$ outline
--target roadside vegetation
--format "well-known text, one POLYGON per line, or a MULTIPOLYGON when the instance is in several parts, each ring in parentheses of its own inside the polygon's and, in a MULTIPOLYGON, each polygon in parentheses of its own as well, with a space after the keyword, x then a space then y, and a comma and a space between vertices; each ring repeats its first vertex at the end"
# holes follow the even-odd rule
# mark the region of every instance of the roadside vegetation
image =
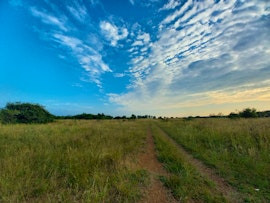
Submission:
POLYGON ((175 198, 181 202, 226 202, 225 198, 224 198, 220 192, 216 190, 215 184, 206 178, 201 176, 201 174, 197 171, 195 167, 191 165, 185 157, 179 151, 176 146, 172 144, 170 140, 166 137, 160 129, 153 125, 153 132, 157 153, 159 161, 163 163, 164 168, 170 173, 168 176, 161 176, 160 178, 164 185, 170 189, 171 189, 175 198))
POLYGON ((117 120, 91 121, 79 120, 59 120, 48 124, 36 124, 28 125, 24 124, 0 125, 0 202, 135 202, 139 200, 142 194, 142 190, 148 179, 148 174, 146 170, 135 169, 132 166, 139 150, 144 146, 146 134, 146 127, 143 123, 135 121, 125 122, 117 120))
POLYGON ((270 168, 270 118, 259 118, 239 119, 217 118, 199 118, 188 120, 178 119, 170 120, 166 122, 159 122, 159 126, 178 143, 184 147, 196 157, 200 159, 209 166, 215 168, 217 174, 224 178, 228 183, 236 188, 240 192, 244 194, 246 202, 270 202, 270 178, 269 174, 270 168))

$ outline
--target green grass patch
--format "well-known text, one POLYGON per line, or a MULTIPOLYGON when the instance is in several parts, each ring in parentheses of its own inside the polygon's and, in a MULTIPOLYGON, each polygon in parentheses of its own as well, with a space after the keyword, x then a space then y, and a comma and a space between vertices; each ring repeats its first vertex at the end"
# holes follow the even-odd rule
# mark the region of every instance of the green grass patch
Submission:
POLYGON ((217 173, 222 176, 225 180, 239 190, 246 198, 247 202, 270 202, 270 178, 269 174, 270 168, 270 118, 248 119, 234 119, 216 118, 214 119, 193 119, 189 121, 183 120, 171 120, 167 122, 159 122, 159 126, 171 136, 175 141, 183 146, 195 156, 203 161, 208 165, 216 169, 217 173))
POLYGON ((179 151, 176 146, 172 144, 170 140, 168 140, 156 126, 153 126, 153 131, 156 148, 158 154, 158 158, 163 164, 166 170, 172 175, 167 177, 163 176, 160 178, 164 185, 171 189, 175 197, 179 200, 183 202, 197 201, 200 202, 227 202, 222 195, 215 188, 215 184, 200 175, 194 167, 187 162, 187 161, 179 151))
POLYGON ((115 121, 87 121, 66 120, 48 124, 24 125, 26 124, 0 125, 0 202, 135 202, 139 200, 142 193, 142 189, 147 182, 149 174, 143 170, 136 170, 129 167, 131 162, 135 159, 138 152, 144 144, 146 135, 146 126, 141 122, 133 121, 129 122, 115 121))

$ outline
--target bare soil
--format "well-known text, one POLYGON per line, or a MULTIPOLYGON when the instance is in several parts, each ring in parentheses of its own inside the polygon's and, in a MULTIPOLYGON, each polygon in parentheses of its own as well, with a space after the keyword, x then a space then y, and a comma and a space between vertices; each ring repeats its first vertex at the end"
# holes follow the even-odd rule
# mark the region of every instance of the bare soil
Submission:
POLYGON ((139 167, 144 169, 150 172, 150 186, 145 192, 145 194, 143 198, 140 202, 141 203, 175 203, 177 202, 174 198, 169 190, 165 187, 163 185, 159 179, 159 176, 165 176, 169 174, 165 171, 165 170, 162 165, 157 159, 154 142, 151 130, 149 128, 146 143, 146 147, 143 153, 140 154, 138 162, 139 167))

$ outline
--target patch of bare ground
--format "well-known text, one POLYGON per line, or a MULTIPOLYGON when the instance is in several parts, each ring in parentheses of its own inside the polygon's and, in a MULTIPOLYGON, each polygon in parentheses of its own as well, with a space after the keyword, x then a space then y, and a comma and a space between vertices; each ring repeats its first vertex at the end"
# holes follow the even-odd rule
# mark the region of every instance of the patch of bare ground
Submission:
POLYGON ((142 203, 175 203, 177 202, 174 198, 169 190, 165 187, 163 185, 159 179, 160 174, 164 176, 168 175, 162 165, 157 159, 154 142, 152 134, 151 129, 149 129, 146 141, 146 147, 143 152, 139 155, 138 166, 150 172, 150 186, 146 190, 143 199, 139 202, 142 203))
POLYGON ((228 202, 244 202, 243 199, 242 195, 232 187, 221 177, 213 170, 215 169, 210 168, 207 166, 201 161, 195 158, 180 145, 173 140, 169 135, 160 128, 159 128, 168 139, 178 148, 180 153, 184 156, 189 163, 195 167, 200 174, 215 183, 217 189, 221 192, 228 202))

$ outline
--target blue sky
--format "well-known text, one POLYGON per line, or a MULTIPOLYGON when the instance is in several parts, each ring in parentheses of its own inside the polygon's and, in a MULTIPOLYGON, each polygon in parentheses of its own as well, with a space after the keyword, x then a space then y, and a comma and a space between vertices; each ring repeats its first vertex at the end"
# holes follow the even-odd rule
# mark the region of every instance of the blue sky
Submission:
POLYGON ((254 107, 260 110, 270 110, 270 1, 266 0, 113 0, 68 0, 64 1, 50 0, 1 0, 0 8, 0 107, 4 107, 6 103, 15 101, 39 103, 52 113, 59 115, 67 115, 83 113, 103 113, 114 115, 149 114, 159 116, 174 116, 207 115, 221 112, 225 114, 248 107, 254 107))

